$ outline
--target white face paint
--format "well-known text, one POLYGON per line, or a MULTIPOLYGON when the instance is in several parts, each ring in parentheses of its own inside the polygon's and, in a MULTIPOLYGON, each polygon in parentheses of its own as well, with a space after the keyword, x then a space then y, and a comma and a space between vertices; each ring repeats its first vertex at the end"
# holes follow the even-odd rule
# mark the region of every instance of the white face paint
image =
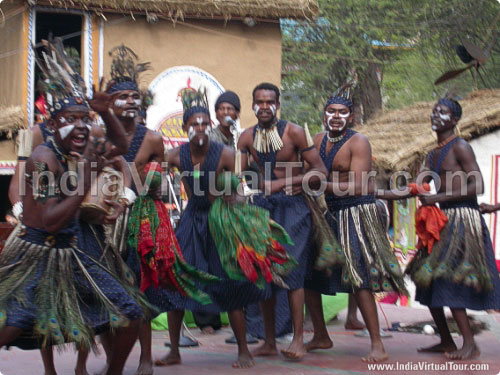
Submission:
MULTIPOLYGON (((328 130, 332 130, 336 129, 331 125, 331 123, 335 115, 335 111, 334 113, 325 112, 326 118, 326 126, 328 130)), ((339 117, 341 118, 342 126, 338 131, 340 131, 340 132, 344 130, 347 124, 347 120, 350 115, 350 113, 339 113, 339 117)))
POLYGON ((446 126, 446 122, 448 122, 451 120, 451 116, 448 114, 443 114, 439 108, 438 106, 438 109, 433 112, 431 116, 431 121, 432 125, 431 126, 432 130, 436 131, 437 130, 441 127, 445 127, 446 126))
POLYGON ((199 140, 199 146, 203 146, 204 142, 204 140, 205 139, 201 138, 199 140))
POLYGON ((74 130, 75 126, 73 125, 67 125, 58 129, 58 131, 62 140, 63 140, 74 130))
POLYGON ((188 138, 190 141, 194 138, 195 134, 194 128, 191 125, 188 130, 188 138))
POLYGON ((125 106, 127 102, 127 100, 125 99, 116 99, 114 103, 115 107, 121 108, 125 106))
POLYGON ((256 104, 255 104, 253 108, 255 114, 257 117, 259 110, 260 112, 260 106, 256 104))
POLYGON ((276 105, 272 104, 271 106, 270 104, 270 109, 274 117, 275 116, 276 116, 277 109, 276 105))
POLYGON ((134 99, 134 103, 138 106, 142 105, 141 104, 141 99, 134 99))
POLYGON ((122 117, 133 118, 135 118, 137 114, 137 111, 135 110, 126 110, 128 111, 123 111, 122 113, 122 117))
POLYGON ((441 120, 444 121, 450 121, 451 118, 450 115, 446 114, 446 115, 440 113, 439 115, 441 120))
POLYGON ((197 116, 196 121, 198 124, 199 125, 201 126, 203 122, 203 121, 202 117, 198 117, 197 116))
POLYGON ((92 128, 92 126, 90 125, 86 125, 86 126, 89 131, 90 132, 92 128))

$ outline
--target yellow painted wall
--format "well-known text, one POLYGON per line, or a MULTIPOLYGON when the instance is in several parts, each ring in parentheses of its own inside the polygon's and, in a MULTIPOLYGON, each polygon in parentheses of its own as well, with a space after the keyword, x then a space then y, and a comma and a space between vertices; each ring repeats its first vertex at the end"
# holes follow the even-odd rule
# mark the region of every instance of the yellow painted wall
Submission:
POLYGON ((256 120, 251 108, 251 94, 254 87, 263 81, 272 82, 279 87, 281 74, 281 36, 279 23, 260 23, 253 27, 248 27, 240 21, 225 22, 217 20, 204 21, 198 20, 186 20, 185 24, 177 22, 174 27, 171 21, 161 20, 155 24, 148 24, 143 16, 137 17, 135 22, 129 17, 106 14, 107 21, 104 27, 104 75, 108 79, 111 61, 107 52, 112 48, 123 43, 134 50, 142 61, 150 61, 153 70, 144 74, 142 83, 145 88, 158 74, 171 67, 182 65, 191 65, 201 68, 214 76, 226 90, 233 90, 239 95, 242 103, 241 122, 244 128, 255 124, 256 120))
POLYGON ((5 23, 0 29, 0 107, 16 105, 19 106, 24 106, 23 96, 26 71, 25 54, 27 54, 27 38, 28 34, 27 25, 27 11, 22 11, 24 4, 22 1, 4 1, 1 5, 2 10, 6 18, 5 23))

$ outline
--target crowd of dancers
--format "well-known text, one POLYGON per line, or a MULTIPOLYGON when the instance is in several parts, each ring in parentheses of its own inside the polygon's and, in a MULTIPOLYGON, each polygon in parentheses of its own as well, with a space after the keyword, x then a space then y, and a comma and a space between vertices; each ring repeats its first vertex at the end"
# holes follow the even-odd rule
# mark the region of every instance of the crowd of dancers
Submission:
POLYGON ((273 84, 261 83, 252 91, 252 108, 258 123, 239 134, 235 126, 241 109, 238 95, 228 90, 219 97, 214 107, 218 125, 215 129, 204 89, 183 93, 183 128, 190 142, 165 152, 162 136, 141 124, 142 98, 137 79, 144 67, 126 47, 115 48, 109 83, 88 97, 81 78, 73 71, 60 41, 45 42, 46 50, 38 60, 43 76, 43 85, 49 116, 32 130, 32 146, 17 170, 8 193, 19 221, 0 256, 0 347, 15 345, 25 349, 41 349, 46 374, 55 375, 52 347, 72 342, 79 351, 75 374, 86 374, 86 358, 99 336, 107 358, 101 374, 120 374, 138 336, 142 350, 137 374, 151 374, 154 366, 181 364, 179 341, 185 309, 204 315, 227 312, 239 349, 233 368, 253 367, 253 357, 278 355, 276 332, 284 305, 292 318, 293 340, 281 353, 285 360, 301 360, 310 351, 334 346, 326 330, 321 294, 350 293, 359 307, 371 339, 371 349, 362 361, 381 362, 388 358, 381 339, 374 293, 391 291, 407 295, 403 273, 393 252, 375 199, 401 199, 418 195, 428 222, 439 227, 437 241, 421 238, 421 247, 406 272, 417 285, 417 301, 428 306, 438 328, 441 342, 422 351, 441 352, 452 360, 467 359, 479 356, 465 309, 500 309, 500 285, 490 238, 476 199, 483 181, 470 145, 453 132, 463 112, 458 102, 450 98, 440 99, 431 113, 431 125, 439 140, 434 150, 428 155, 424 169, 435 172, 423 181, 440 178, 439 190, 432 195, 420 185, 403 192, 376 191, 374 179, 364 179, 372 169, 371 147, 366 137, 350 128, 354 120, 352 100, 342 90, 328 99, 323 108, 323 131, 312 138, 304 128, 279 118, 280 90, 273 84), (160 196, 166 161, 169 170, 180 171, 189 199, 175 232, 160 196), (153 362, 151 319, 161 312, 167 312, 171 347, 170 352, 153 362), (259 304, 265 341, 251 353, 247 345, 247 325, 254 305, 259 304), (121 176, 118 190, 93 203, 89 201, 98 175, 112 176, 117 170, 121 176), (459 350, 450 334, 442 308, 450 307, 464 340, 459 350), (315 333, 309 342, 303 342, 304 305, 310 315, 315 333), (449 172, 467 174, 462 183, 444 178, 449 172), (20 194, 19 183, 27 185, 24 193, 20 194), (95 113, 103 124, 97 125, 95 113))

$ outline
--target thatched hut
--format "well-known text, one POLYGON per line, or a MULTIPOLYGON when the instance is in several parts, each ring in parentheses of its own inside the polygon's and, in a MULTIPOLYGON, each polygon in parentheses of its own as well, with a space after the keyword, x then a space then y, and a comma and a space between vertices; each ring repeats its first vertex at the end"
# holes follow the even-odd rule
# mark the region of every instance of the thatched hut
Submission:
MULTIPOLYGON (((375 160, 374 165, 379 175, 379 184, 388 187, 388 180, 392 173, 399 171, 409 171, 414 177, 428 152, 436 146, 436 137, 430 126, 430 115, 435 102, 422 102, 399 110, 387 111, 365 125, 356 129, 367 136, 372 146, 373 156, 375 160)), ((475 154, 484 179, 485 193, 479 197, 480 202, 493 203, 500 203, 500 90, 482 90, 474 92, 460 101, 463 109, 463 116, 458 125, 458 134, 470 142, 475 154)), ((497 215, 491 215, 488 221, 498 260, 500 258, 500 236, 497 215)))
POLYGON ((1 91, 0 110, 10 106, 22 106, 26 125, 33 123, 37 72, 31 47, 52 34, 63 38, 66 45, 74 47, 81 56, 81 74, 89 87, 98 83, 100 77, 108 75, 110 63, 109 50, 118 45, 125 44, 137 53, 141 60, 150 62, 153 69, 143 76, 143 85, 159 92, 170 91, 159 99, 152 111, 150 127, 163 132, 166 137, 172 136, 178 122, 179 102, 176 95, 183 89, 197 89, 200 85, 208 86, 209 100, 214 101, 218 93, 225 89, 236 91, 242 99, 242 126, 250 126, 255 121, 251 108, 251 89, 261 81, 269 81, 279 85, 281 74, 281 43, 280 18, 313 18, 318 12, 317 0, 145 0, 5 0, 1 2, 0 29, 0 85, 1 91))
MULTIPOLYGON (((377 170, 382 172, 415 171, 416 167, 421 164, 426 154, 435 147, 436 141, 435 133, 431 130, 430 119, 431 112, 436 102, 422 102, 399 110, 387 111, 364 125, 355 129, 366 135, 370 141, 377 170)), ((458 133, 464 138, 469 141, 490 133, 500 128, 500 90, 482 90, 474 92, 460 102, 463 109, 463 116, 458 125, 458 133)))

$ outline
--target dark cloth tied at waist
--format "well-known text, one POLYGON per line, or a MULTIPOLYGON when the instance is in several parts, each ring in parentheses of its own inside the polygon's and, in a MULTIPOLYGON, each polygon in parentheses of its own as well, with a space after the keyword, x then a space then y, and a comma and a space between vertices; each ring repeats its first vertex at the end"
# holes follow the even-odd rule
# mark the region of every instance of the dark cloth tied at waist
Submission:
POLYGON ((479 209, 479 205, 478 204, 477 199, 470 199, 472 200, 455 201, 447 202, 443 202, 439 204, 441 209, 445 209, 462 208, 466 208, 479 209))
POLYGON ((356 206, 360 205, 367 204, 375 203, 375 198, 373 194, 371 194, 360 196, 337 196, 329 194, 325 196, 325 200, 327 204, 330 211, 334 211, 356 206))

